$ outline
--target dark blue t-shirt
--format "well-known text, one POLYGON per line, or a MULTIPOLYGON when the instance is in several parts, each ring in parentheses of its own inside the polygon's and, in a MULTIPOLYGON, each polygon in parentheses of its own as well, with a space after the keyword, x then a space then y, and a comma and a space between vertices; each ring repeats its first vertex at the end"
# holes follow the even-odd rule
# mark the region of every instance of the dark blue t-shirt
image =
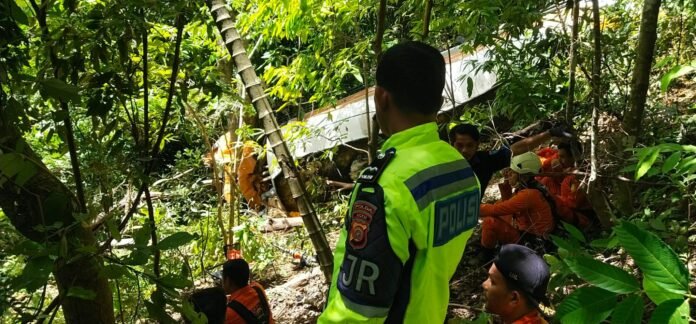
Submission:
POLYGON ((493 175, 497 172, 506 168, 510 165, 512 153, 508 147, 503 146, 500 149, 491 151, 480 151, 476 152, 472 159, 468 161, 477 177, 480 183, 481 193, 481 197, 483 197, 486 189, 493 175))

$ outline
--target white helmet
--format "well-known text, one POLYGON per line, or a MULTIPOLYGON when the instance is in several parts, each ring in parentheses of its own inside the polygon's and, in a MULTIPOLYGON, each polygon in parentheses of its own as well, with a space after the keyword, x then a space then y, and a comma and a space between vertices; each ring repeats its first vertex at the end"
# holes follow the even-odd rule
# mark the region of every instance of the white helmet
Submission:
POLYGON ((535 175, 539 173, 542 165, 539 157, 535 153, 531 152, 528 152, 512 157, 510 167, 513 171, 519 174, 531 174, 535 175))

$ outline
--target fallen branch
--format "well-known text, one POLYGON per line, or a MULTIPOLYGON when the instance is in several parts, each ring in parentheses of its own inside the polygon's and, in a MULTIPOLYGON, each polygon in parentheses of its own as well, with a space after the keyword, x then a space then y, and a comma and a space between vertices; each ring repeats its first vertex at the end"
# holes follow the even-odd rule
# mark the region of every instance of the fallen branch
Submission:
POLYGON ((260 231, 265 232, 270 232, 291 229, 289 228, 299 227, 303 225, 302 217, 288 217, 286 218, 269 218, 267 222, 260 231))

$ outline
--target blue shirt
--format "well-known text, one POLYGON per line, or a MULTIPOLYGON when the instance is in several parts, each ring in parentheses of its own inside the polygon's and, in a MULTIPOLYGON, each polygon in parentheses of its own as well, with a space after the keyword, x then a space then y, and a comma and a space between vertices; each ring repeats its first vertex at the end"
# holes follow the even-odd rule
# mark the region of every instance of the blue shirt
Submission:
POLYGON ((481 190, 481 197, 483 197, 486 189, 492 177, 495 173, 508 167, 511 162, 512 152, 508 147, 504 146, 499 149, 491 151, 480 151, 476 152, 472 159, 468 161, 477 177, 479 181, 481 190))

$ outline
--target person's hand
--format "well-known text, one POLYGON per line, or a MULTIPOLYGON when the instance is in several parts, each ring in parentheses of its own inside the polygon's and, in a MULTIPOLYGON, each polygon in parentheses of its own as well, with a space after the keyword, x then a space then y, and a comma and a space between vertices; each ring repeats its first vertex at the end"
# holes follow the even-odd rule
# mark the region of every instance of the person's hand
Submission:
POLYGON ((549 131, 550 135, 554 137, 567 138, 572 138, 573 134, 567 131, 565 127, 561 126, 557 126, 549 129, 549 131))

